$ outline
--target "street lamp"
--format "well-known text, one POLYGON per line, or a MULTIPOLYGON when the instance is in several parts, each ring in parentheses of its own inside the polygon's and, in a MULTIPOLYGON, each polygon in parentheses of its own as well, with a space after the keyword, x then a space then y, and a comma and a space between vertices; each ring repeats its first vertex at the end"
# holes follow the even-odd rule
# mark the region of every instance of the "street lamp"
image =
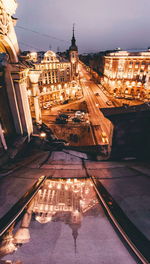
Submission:
POLYGON ((41 132, 40 135, 40 136, 43 140, 46 136, 46 133, 45 132, 41 132))
POLYGON ((41 137, 42 144, 44 144, 44 141, 46 137, 46 133, 45 132, 41 132, 40 135, 40 139, 41 137))

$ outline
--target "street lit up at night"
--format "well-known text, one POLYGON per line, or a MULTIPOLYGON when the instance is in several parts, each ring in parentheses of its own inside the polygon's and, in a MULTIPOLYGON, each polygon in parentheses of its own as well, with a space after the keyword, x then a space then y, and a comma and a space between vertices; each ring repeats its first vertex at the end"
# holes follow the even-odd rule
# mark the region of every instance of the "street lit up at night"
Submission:
POLYGON ((149 13, 150 5, 149 1, 109 0, 80 1, 24 0, 0 0, 0 167, 0 264, 102 264, 150 264, 150 169, 149 162, 150 154, 150 70, 149 13))

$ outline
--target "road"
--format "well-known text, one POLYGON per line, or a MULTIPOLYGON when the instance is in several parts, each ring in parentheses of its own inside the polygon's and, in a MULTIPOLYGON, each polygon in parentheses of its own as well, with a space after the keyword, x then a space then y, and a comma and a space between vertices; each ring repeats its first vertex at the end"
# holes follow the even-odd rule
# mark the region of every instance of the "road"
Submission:
POLYGON ((89 117, 91 125, 93 129, 93 132, 95 136, 95 144, 98 145, 103 145, 107 144, 111 145, 112 133, 112 125, 110 121, 104 117, 104 116, 100 110, 100 108, 113 107, 113 103, 110 107, 106 102, 110 100, 107 97, 101 90, 94 82, 90 80, 90 76, 80 63, 80 79, 83 90, 85 101, 86 101, 89 113, 89 117))

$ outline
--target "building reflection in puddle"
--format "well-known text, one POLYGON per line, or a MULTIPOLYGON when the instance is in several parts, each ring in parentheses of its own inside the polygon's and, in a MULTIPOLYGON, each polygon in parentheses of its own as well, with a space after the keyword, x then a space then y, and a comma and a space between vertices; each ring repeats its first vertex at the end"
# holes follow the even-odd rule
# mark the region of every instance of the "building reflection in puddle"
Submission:
MULTIPOLYGON (((41 224, 45 224, 52 221, 56 222, 61 221, 68 225, 71 229, 72 235, 74 242, 74 249, 76 254, 77 248, 77 239, 80 226, 81 228, 82 219, 98 202, 93 186, 92 182, 88 179, 72 179, 62 180, 64 179, 55 180, 47 179, 44 184, 35 197, 31 202, 25 212, 21 220, 21 223, 18 223, 14 229, 13 225, 3 237, 0 248, 0 253, 1 259, 6 255, 14 253, 24 244, 29 242, 32 235, 32 230, 33 229, 29 230, 32 219, 37 221, 41 224)), ((0 263, 22 263, 9 261, 11 262, 1 261, 0 263)))

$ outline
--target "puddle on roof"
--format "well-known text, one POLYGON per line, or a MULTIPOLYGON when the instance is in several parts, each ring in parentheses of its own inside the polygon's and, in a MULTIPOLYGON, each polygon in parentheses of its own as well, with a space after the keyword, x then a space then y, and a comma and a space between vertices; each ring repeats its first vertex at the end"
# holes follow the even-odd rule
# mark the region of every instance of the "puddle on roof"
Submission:
POLYGON ((20 221, 10 228, 3 238, 0 248, 0 264, 4 263, 19 264, 81 264, 118 263, 118 264, 135 263, 113 229, 106 217, 103 210, 98 201, 92 182, 88 179, 84 179, 80 180, 76 179, 58 180, 54 180, 48 179, 41 188, 24 213, 20 221))

